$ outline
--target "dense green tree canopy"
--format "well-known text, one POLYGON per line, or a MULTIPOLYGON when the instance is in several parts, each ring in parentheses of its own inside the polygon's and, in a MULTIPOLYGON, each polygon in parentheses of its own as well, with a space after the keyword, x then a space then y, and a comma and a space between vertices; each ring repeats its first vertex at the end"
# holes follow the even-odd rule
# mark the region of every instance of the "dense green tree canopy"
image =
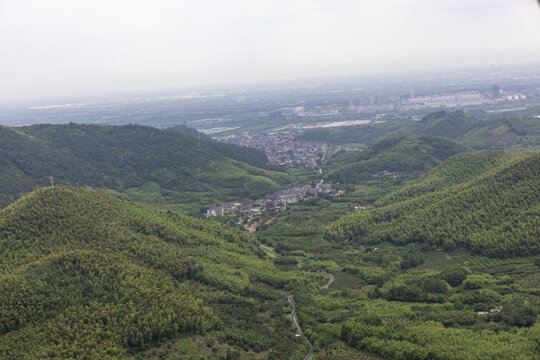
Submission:
POLYGON ((452 141, 444 138, 425 135, 416 135, 405 137, 398 137, 381 141, 363 151, 357 152, 347 152, 332 158, 329 162, 329 172, 325 175, 325 179, 332 182, 347 183, 355 184, 387 176, 406 179, 417 176, 441 163, 448 158, 461 152, 467 151, 467 148, 452 141))
POLYGON ((383 241, 390 241, 400 244, 412 242, 421 242, 450 249, 460 246, 464 246, 478 253, 502 257, 530 255, 540 253, 540 218, 539 214, 540 174, 540 154, 536 153, 513 155, 500 167, 501 157, 496 153, 472 153, 464 156, 472 161, 473 169, 469 172, 460 170, 468 174, 463 182, 453 180, 452 174, 457 173, 452 168, 457 163, 467 167, 466 162, 451 160, 441 165, 424 177, 385 199, 380 202, 388 205, 368 211, 362 211, 343 217, 330 226, 326 235, 328 239, 345 240, 367 243, 377 243, 383 241), (493 155, 492 161, 486 166, 483 161, 493 155), (478 171, 485 168, 486 172, 478 171))
POLYGON ((38 125, 14 128, 0 127, 0 207, 38 186, 48 186, 51 176, 57 184, 84 186, 110 189, 130 199, 158 204, 191 204, 196 206, 183 206, 192 213, 202 208, 206 202, 212 205, 218 200, 222 201, 249 198, 253 199, 266 195, 268 190, 275 191, 292 181, 287 174, 262 168, 265 164, 265 156, 255 150, 219 143, 204 139, 199 143, 197 138, 174 131, 134 125, 111 126, 69 124, 65 125, 38 125), (253 186, 253 182, 264 180, 266 186, 263 190, 253 186))
POLYGON ((243 233, 212 221, 196 219, 144 205, 127 202, 89 190, 60 186, 36 190, 0 211, 0 359, 14 359, 36 357, 70 358, 75 357, 104 358, 113 357, 125 358, 156 343, 182 334, 214 332, 224 341, 260 351, 272 347, 278 351, 289 337, 289 326, 281 318, 268 308, 286 300, 277 289, 316 288, 323 275, 295 271, 278 271, 272 261, 261 258, 255 243, 243 233), (258 322, 266 322, 264 327, 258 326, 258 322))

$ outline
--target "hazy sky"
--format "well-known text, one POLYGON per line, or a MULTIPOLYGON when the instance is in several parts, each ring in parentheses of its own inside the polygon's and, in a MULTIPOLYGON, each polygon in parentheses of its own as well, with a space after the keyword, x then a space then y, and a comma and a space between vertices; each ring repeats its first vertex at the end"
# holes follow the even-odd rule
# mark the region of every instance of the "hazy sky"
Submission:
POLYGON ((312 77, 443 68, 497 64, 540 62, 540 8, 535 0, 184 0, 0 0, 0 100, 133 90, 261 81, 312 77))

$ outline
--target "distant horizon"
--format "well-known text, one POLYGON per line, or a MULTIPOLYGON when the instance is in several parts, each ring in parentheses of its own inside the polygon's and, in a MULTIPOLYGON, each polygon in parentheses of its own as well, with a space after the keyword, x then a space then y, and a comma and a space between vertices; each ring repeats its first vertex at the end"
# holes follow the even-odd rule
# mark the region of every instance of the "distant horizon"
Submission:
POLYGON ((264 81, 241 82, 235 83, 216 83, 155 88, 144 88, 86 93, 82 92, 55 96, 40 96, 29 98, 0 99, 0 106, 20 105, 53 106, 66 105, 59 102, 74 100, 97 100, 116 99, 121 97, 154 96, 176 95, 189 93, 240 90, 240 88, 257 89, 266 88, 270 90, 278 89, 282 87, 291 88, 298 88, 308 85, 304 83, 314 83, 326 81, 346 80, 351 81, 369 81, 375 78, 395 77, 409 78, 413 79, 418 76, 425 75, 441 75, 450 73, 487 71, 492 67, 499 68, 512 67, 537 67, 540 71, 540 61, 536 62, 511 63, 439 68, 432 68, 421 70, 404 70, 375 72, 324 76, 315 76, 309 77, 276 79, 264 81), (45 103, 55 101, 60 103, 45 103))
POLYGON ((225 2, 217 0, 115 0, 74 1, 66 0, 0 0, 0 102, 98 94, 259 83, 388 73, 487 66, 491 64, 540 63, 540 9, 536 0, 389 0, 385 1, 365 0, 233 0, 225 2))

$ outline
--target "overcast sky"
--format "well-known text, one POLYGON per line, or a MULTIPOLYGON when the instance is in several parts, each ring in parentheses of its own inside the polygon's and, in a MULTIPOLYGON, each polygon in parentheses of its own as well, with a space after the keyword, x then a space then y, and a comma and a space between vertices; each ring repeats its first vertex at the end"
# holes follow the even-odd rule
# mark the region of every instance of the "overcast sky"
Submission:
POLYGON ((137 90, 290 79, 312 77, 490 65, 540 62, 540 8, 535 0, 183 0, 0 0, 0 101, 5 100, 137 90))

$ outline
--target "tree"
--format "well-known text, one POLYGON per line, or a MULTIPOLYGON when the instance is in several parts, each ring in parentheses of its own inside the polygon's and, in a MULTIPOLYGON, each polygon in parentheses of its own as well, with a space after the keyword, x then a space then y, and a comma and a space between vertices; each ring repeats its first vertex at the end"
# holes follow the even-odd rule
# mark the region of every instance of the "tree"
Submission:
POLYGON ((460 267, 454 268, 445 269, 441 272, 440 277, 453 287, 461 285, 462 283, 465 279, 467 275, 467 271, 463 268, 460 267))

